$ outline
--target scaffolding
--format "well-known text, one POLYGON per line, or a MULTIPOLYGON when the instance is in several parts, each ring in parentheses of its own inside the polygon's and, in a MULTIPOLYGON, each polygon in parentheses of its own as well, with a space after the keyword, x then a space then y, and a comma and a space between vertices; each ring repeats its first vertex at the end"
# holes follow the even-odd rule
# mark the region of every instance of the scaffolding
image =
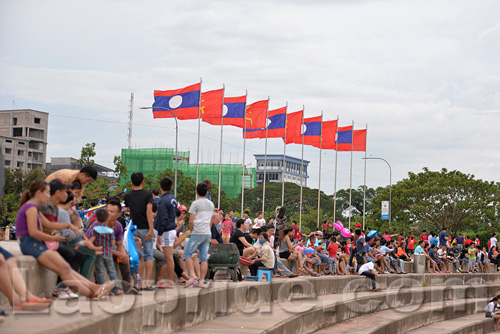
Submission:
MULTIPOLYGON (((122 149, 121 156, 123 164, 126 165, 128 176, 135 172, 141 172, 145 175, 151 174, 157 174, 169 169, 174 170, 175 166, 174 155, 174 149, 168 148, 148 148, 144 149, 122 149)), ((242 164, 222 164, 222 188, 226 193, 229 198, 236 198, 241 192, 242 164)), ((219 184, 218 180, 219 176, 219 164, 199 163, 199 180, 209 179, 215 184, 219 184)), ((190 152, 177 152, 178 168, 186 176, 196 179, 196 164, 189 164, 190 152)), ((254 188, 256 185, 256 173, 255 168, 245 168, 245 189, 254 188)), ((127 180, 121 178, 120 183, 124 184, 127 180)))

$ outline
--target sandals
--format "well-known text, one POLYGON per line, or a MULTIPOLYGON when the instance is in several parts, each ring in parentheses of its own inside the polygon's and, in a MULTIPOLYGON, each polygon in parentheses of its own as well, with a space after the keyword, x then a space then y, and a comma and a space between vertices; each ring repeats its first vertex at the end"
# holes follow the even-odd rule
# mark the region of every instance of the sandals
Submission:
POLYGON ((190 280, 186 281, 185 288, 187 288, 198 282, 198 279, 193 279, 195 280, 190 280))
POLYGON ((115 282, 111 281, 107 283, 102 285, 99 290, 97 296, 96 295, 97 300, 99 300, 106 295, 110 294, 112 290, 113 290, 115 286, 115 282))
POLYGON ((141 289, 143 291, 154 291, 159 287, 155 285, 151 285, 141 289))
POLYGON ((124 293, 124 294, 131 295, 141 295, 141 294, 137 288, 133 287, 131 287, 131 289, 125 292, 124 293))
POLYGON ((162 289, 171 289, 174 287, 166 283, 158 283, 157 286, 157 288, 162 289))

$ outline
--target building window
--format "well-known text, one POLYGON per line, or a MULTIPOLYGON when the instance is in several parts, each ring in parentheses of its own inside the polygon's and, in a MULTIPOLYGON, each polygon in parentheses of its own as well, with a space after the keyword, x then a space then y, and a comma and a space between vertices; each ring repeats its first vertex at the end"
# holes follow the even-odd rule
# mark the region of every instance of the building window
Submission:
POLYGON ((36 118, 35 116, 34 121, 35 124, 40 124, 41 120, 40 118, 36 118))
POLYGON ((27 166, 28 169, 31 169, 31 163, 28 163, 27 166))
POLYGON ((12 153, 12 149, 10 148, 5 148, 5 154, 11 154, 12 153))
POLYGON ((23 168, 23 162, 17 162, 17 167, 19 168, 23 168))
POLYGON ((9 160, 5 160, 4 163, 5 166, 10 166, 11 165, 11 161, 9 160))
POLYGON ((13 137, 22 137, 22 132, 23 128, 13 128, 13 137))
POLYGON ((17 155, 20 156, 24 156, 24 152, 26 151, 23 150, 18 150, 17 155))
POLYGON ((32 152, 28 152, 28 157, 32 157, 32 152))
POLYGON ((12 143, 12 140, 6 140, 6 143, 12 143))
POLYGON ((25 142, 23 142, 19 141, 18 144, 21 145, 25 145, 25 142))
POLYGON ((17 118, 13 118, 13 125, 16 126, 17 124, 17 118))

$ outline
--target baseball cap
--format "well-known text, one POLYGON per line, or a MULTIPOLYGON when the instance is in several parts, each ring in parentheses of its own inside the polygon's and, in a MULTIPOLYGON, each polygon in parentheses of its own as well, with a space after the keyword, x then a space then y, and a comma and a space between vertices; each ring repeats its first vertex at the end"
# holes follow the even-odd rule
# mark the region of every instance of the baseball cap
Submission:
POLYGON ((179 211, 186 211, 187 212, 188 211, 186 206, 184 205, 179 205, 178 207, 179 211))
POLYGON ((71 189, 72 185, 63 183, 60 179, 55 179, 51 181, 50 180, 49 184, 51 192, 52 193, 59 190, 67 189, 71 189))
POLYGON ((361 227, 361 222, 360 224, 359 222, 354 225, 356 227, 361 227))

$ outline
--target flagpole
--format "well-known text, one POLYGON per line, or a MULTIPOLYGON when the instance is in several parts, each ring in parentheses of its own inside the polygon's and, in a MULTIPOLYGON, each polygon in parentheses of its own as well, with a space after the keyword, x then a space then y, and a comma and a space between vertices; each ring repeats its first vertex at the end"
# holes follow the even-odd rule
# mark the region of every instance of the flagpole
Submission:
POLYGON ((246 140, 246 116, 247 100, 248 92, 246 91, 245 99, 244 120, 244 139, 242 167, 242 182, 241 203, 241 218, 243 217, 244 205, 244 196, 245 176, 245 160, 246 140))
POLYGON ((318 190, 318 203, 317 208, 318 206, 317 213, 317 228, 319 228, 320 214, 320 205, 321 179, 322 159, 322 144, 323 138, 322 140, 323 131, 322 133, 323 119, 323 111, 321 111, 321 122, 320 145, 320 149, 319 154, 320 152, 319 159, 319 171, 318 190))
POLYGON ((268 95, 268 101, 266 115, 266 120, 265 124, 266 130, 265 149, 264 169, 263 185, 263 189, 262 208, 262 212, 264 215, 265 209, 265 198, 266 182, 266 178, 267 158, 267 151, 268 131, 268 127, 269 107, 269 102, 270 98, 268 95))
POLYGON ((286 162, 286 149, 287 129, 287 120, 288 104, 288 100, 286 103, 285 122, 284 144, 282 173, 282 195, 281 206, 284 206, 284 194, 285 182, 286 162))
MULTIPOLYGON (((202 92, 201 94, 202 87, 201 89, 202 83, 202 78, 200 78, 200 89, 199 108, 198 127, 198 131, 197 150, 197 155, 196 174, 196 187, 199 181, 199 166, 200 146, 200 139, 201 119, 201 98, 202 92)), ((197 199, 197 195, 195 195, 195 199, 197 199)))
POLYGON ((365 220, 366 212, 365 214, 366 200, 366 178, 367 156, 367 152, 366 148, 367 142, 367 129, 368 127, 366 123, 365 147, 364 172, 364 188, 363 207, 363 230, 365 230, 365 220))
POLYGON ((303 169, 304 149, 304 140, 305 134, 304 136, 305 131, 304 126, 304 120, 305 106, 303 106, 303 113, 301 129, 302 131, 302 150, 301 167, 300 171, 301 173, 300 194, 300 198, 299 223, 299 231, 301 231, 302 214, 303 186, 303 169))
POLYGON ((220 209, 221 207, 221 189, 222 181, 221 183, 222 169, 222 160, 223 140, 223 118, 224 102, 225 84, 223 84, 222 104, 221 117, 221 127, 220 148, 220 153, 219 170, 218 199, 218 207, 216 208, 220 209))
POLYGON ((337 114, 337 126, 335 138, 335 153, 336 151, 335 158, 335 167, 334 186, 334 203, 333 222, 337 221, 336 220, 336 197, 337 177, 337 170, 338 150, 338 125, 339 117, 337 114))
POLYGON ((353 141, 354 125, 354 121, 352 121, 351 140, 351 153, 350 172, 350 181, 349 200, 349 230, 351 227, 351 222, 352 204, 351 206, 352 200, 352 174, 353 154, 353 141))

